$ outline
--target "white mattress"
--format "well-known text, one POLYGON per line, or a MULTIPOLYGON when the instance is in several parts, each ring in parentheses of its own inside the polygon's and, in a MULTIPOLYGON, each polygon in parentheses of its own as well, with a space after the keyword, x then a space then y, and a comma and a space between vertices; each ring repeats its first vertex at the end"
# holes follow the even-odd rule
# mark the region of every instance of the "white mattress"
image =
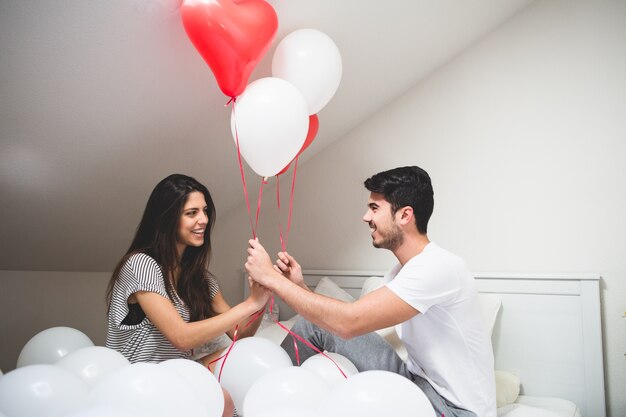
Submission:
POLYGON ((579 409, 575 404, 565 399, 548 397, 537 397, 520 395, 515 403, 498 408, 498 417, 582 417, 579 409))

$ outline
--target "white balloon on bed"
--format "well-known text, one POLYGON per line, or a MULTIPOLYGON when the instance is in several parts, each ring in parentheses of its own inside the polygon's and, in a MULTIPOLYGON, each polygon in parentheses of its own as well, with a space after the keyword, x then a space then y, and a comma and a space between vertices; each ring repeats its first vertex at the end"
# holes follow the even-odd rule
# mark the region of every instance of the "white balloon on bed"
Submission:
POLYGON ((205 417, 205 407, 198 400, 195 393, 187 380, 172 369, 152 363, 134 363, 113 372, 93 387, 89 396, 89 404, 96 406, 110 406, 135 413, 142 416, 161 417, 183 416, 188 417, 205 417))
POLYGON ((55 365, 65 369, 77 375, 91 387, 92 387, 112 372, 122 367, 130 365, 130 362, 118 351, 101 346, 89 346, 72 351, 62 358, 57 361, 55 365))
POLYGON ((211 371, 199 363, 188 359, 179 358, 167 360, 158 364, 172 370, 187 380, 195 393, 199 403, 203 405, 205 409, 204 417, 221 417, 224 407, 224 397, 222 389, 211 371))
POLYGON ((345 383, 336 385, 331 391, 319 409, 325 417, 341 417, 350 416, 369 417, 392 416, 405 416, 412 415, 422 417, 437 417, 431 404, 420 388, 408 379, 395 373, 385 371, 374 370, 362 372, 347 379, 345 383))
POLYGON ((38 364, 53 364, 58 360, 73 351, 84 347, 93 346, 94 344, 88 336, 78 330, 68 327, 59 326, 61 327, 53 327, 42 331, 33 336, 24 346, 21 351, 17 361, 17 368, 24 366, 38 364))
POLYGON ((304 408, 300 407, 280 406, 274 406, 276 407, 271 407, 264 410, 258 414, 254 413, 254 417, 326 417, 317 410, 304 408))
POLYGON ((214 373, 221 385, 229 392, 238 411, 242 411, 245 397, 249 389, 259 378, 268 373, 284 368, 293 366, 289 355, 278 345, 267 339, 260 337, 247 337, 236 341, 228 356, 216 362, 214 373))
POLYGON ((47 363, 20 367, 8 373, 0 378, 0 411, 11 417, 53 417, 62 416, 75 411, 86 404, 89 388, 86 383, 73 373, 59 367, 47 363))
POLYGON ((329 385, 320 377, 314 373, 304 368, 291 366, 268 373, 258 379, 250 388, 246 394, 242 413, 246 417, 256 417, 264 411, 270 408, 279 406, 309 409, 315 409, 320 399, 326 396, 330 389, 329 385))
POLYGON ((332 387, 339 383, 345 382, 347 378, 358 373, 358 370, 354 364, 346 357, 337 353, 331 352, 326 352, 325 355, 320 353, 310 357, 301 364, 301 368, 309 370, 316 374, 326 381, 327 384, 332 387))
POLYGON ((130 411, 112 407, 108 406, 93 406, 91 407, 85 408, 78 411, 69 415, 63 416, 64 417, 144 417, 144 416, 130 411))

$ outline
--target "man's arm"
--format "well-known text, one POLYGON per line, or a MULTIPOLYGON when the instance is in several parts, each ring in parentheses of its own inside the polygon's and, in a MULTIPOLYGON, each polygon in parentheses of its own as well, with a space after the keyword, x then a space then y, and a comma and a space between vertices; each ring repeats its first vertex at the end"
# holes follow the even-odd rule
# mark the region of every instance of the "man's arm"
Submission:
POLYGON ((270 289, 292 308, 306 319, 319 326, 346 339, 403 322, 420 313, 401 299, 386 287, 381 288, 370 293, 355 302, 348 303, 308 291, 282 276, 272 265, 269 256, 261 244, 256 240, 250 240, 249 254, 245 267, 250 276, 253 280, 270 289))

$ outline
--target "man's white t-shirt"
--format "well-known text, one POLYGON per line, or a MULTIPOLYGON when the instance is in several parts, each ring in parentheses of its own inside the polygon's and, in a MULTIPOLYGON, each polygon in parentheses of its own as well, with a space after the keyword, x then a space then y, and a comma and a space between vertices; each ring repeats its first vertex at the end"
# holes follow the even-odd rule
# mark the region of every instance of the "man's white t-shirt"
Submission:
POLYGON ((387 287, 403 300, 421 313, 395 327, 408 352, 407 364, 409 371, 427 380, 437 392, 456 406, 473 411, 478 417, 496 417, 496 399, 493 355, 489 333, 479 307, 474 279, 462 259, 431 242, 423 250, 404 265, 398 264, 385 277, 387 287))

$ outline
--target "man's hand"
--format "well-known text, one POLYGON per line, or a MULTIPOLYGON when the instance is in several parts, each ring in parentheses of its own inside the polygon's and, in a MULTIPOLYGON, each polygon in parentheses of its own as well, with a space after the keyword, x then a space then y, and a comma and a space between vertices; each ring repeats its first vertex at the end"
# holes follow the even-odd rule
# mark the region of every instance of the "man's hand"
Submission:
POLYGON ((267 252, 257 239, 249 239, 248 257, 244 266, 251 279, 263 286, 272 289, 271 284, 277 275, 278 275, 271 262, 271 260, 267 252))
POLYGON ((278 258, 274 267, 275 269, 294 283, 302 287, 306 287, 305 286, 304 280, 301 268, 297 261, 290 255, 286 252, 278 252, 278 258))

